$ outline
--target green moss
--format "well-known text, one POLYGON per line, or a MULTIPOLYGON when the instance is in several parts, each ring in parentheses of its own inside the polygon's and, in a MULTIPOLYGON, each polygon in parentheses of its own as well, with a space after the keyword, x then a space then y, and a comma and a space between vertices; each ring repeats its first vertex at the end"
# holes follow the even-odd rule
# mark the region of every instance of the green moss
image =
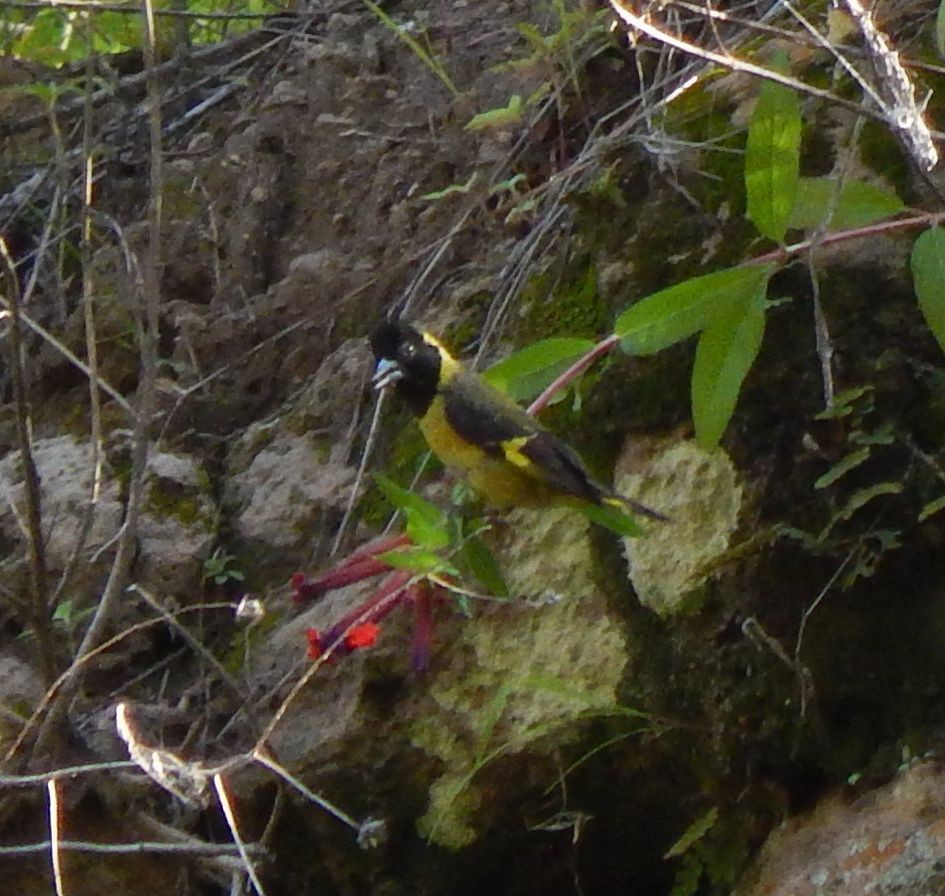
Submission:
POLYGON ((523 344, 555 336, 596 336, 606 331, 610 324, 610 313, 597 288, 597 269, 589 253, 583 253, 571 261, 557 283, 559 271, 546 271, 533 276, 523 291, 521 299, 522 319, 517 331, 521 336, 523 344))
POLYGON ((672 516, 672 524, 649 526, 647 538, 627 540, 625 546, 628 555, 631 579, 641 603, 663 616, 692 612, 701 604, 701 592, 716 563, 727 551, 736 528, 743 501, 743 491, 732 463, 722 448, 706 451, 693 442, 679 442, 653 458, 642 473, 626 474, 618 477, 616 489, 672 516))
POLYGON ((274 631, 283 620, 282 614, 272 613, 266 613, 260 620, 250 627, 241 629, 235 632, 229 644, 220 658, 222 664, 233 676, 245 672, 247 656, 252 660, 253 652, 256 647, 265 643, 269 634, 274 631))
POLYGON ((203 508, 198 497, 176 485, 162 480, 157 480, 150 483, 145 504, 145 512, 159 518, 173 517, 186 526, 194 526, 205 522, 203 508))
POLYGON ((900 144, 890 132, 888 128, 875 122, 867 121, 861 130, 860 143, 860 154, 863 161, 869 168, 879 174, 891 184, 899 196, 906 197, 911 193, 910 183, 911 180, 909 166, 900 144))
POLYGON ((622 624, 607 613, 607 600, 595 580, 597 565, 586 519, 573 511, 547 510, 538 512, 514 511, 506 517, 512 537, 500 550, 500 562, 513 595, 535 598, 534 605, 506 606, 494 614, 484 612, 465 625, 463 641, 467 651, 429 689, 434 708, 410 728, 413 744, 443 762, 443 773, 430 788, 428 811, 418 824, 423 835, 451 849, 470 844, 478 835, 476 813, 484 799, 475 782, 478 771, 496 758, 527 751, 544 755, 576 737, 578 721, 594 715, 606 715, 618 709, 617 692, 628 659, 622 624))

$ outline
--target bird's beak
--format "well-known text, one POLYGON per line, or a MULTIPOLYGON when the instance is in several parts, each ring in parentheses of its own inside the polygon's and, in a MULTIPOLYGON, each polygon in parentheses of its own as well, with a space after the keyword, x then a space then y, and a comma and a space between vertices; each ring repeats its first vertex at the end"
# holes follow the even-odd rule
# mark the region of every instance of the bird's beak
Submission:
POLYGON ((383 358, 378 361, 372 381, 374 388, 380 391, 387 389, 404 377, 404 371, 398 362, 391 359, 383 358))

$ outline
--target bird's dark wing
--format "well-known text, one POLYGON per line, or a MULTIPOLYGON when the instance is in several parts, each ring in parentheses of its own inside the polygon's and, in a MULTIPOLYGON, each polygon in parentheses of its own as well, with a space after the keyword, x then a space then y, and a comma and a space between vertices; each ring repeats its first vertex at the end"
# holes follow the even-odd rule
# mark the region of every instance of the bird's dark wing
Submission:
POLYGON ((598 503, 604 491, 591 479, 578 455, 560 439, 508 397, 473 374, 464 371, 452 379, 444 394, 444 410, 449 423, 463 439, 478 446, 493 457, 503 457, 524 472, 562 494, 598 503))

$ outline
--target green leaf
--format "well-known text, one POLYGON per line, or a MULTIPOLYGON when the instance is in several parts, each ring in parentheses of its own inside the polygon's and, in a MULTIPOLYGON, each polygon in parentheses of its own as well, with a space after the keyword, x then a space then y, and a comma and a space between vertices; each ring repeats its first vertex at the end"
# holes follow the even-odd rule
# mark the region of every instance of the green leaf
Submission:
POLYGON ((436 201, 454 194, 467 194, 478 180, 478 173, 474 172, 464 184, 451 184, 441 190, 423 194, 420 199, 426 201, 436 201))
POLYGON ((437 550, 447 546, 450 540, 447 515, 429 501, 398 485, 387 477, 380 474, 374 474, 375 481, 389 502, 404 513, 407 521, 406 529, 413 542, 419 547, 431 550, 437 550))
POLYGON ((860 465, 870 457, 870 448, 867 446, 847 455, 835 464, 814 482, 814 489, 822 489, 832 484, 844 475, 860 465))
POLYGON ((937 13, 935 30, 936 46, 940 57, 945 58, 945 0, 941 0, 937 13))
POLYGON ((688 851, 692 845, 703 837, 715 824, 718 818, 718 807, 711 807, 704 815, 692 822, 682 835, 667 851, 662 858, 667 859, 682 855, 688 851))
POLYGON ((639 536, 643 531, 632 516, 615 507, 604 505, 596 505, 588 503, 581 503, 578 508, 588 519, 600 525, 623 537, 630 538, 639 536))
POLYGON ((851 444, 864 445, 887 445, 892 444, 895 440, 895 436, 893 427, 891 423, 887 423, 870 432, 855 430, 850 433, 849 440, 851 444))
POLYGON ((21 31, 13 42, 10 48, 11 55, 15 58, 29 59, 51 67, 58 67, 68 62, 81 58, 84 53, 84 41, 76 39, 74 24, 75 16, 66 11, 51 8, 38 11, 28 24, 24 24, 21 31))
POLYGON ((683 340, 708 327, 732 304, 745 303, 754 297, 776 268, 775 263, 761 266, 734 267, 693 278, 645 297, 620 315, 615 324, 615 334, 621 341, 621 349, 629 354, 642 355, 653 353, 683 340))
POLYGON ((682 864, 676 874, 670 896, 693 896, 698 892, 700 880, 704 871, 703 861, 692 852, 684 857, 682 864))
POLYGON ((52 616, 53 622, 60 622, 68 625, 73 616, 74 610, 74 604, 72 600, 64 600, 57 605, 52 616))
POLYGON ((764 236, 778 243, 783 241, 796 197, 798 184, 801 130, 800 100, 793 90, 780 84, 767 81, 761 87, 758 101, 749 125, 745 162, 745 177, 747 200, 747 216, 764 236))
POLYGON ((551 338, 534 343, 491 367, 484 376, 492 385, 519 401, 528 400, 537 396, 573 363, 593 348, 595 344, 592 340, 577 338, 551 338))
POLYGON ((765 311, 764 294, 760 289, 747 303, 733 304, 701 334, 697 347, 691 382, 692 410, 697 440, 702 447, 711 448, 717 445, 734 411, 742 384, 760 349, 765 327, 765 311))
POLYGON ((482 539, 474 535, 466 539, 459 553, 460 560, 476 580, 491 594, 501 597, 508 597, 509 591, 494 555, 482 539))
POLYGON ((404 548, 378 554, 377 559, 395 569, 400 569, 424 575, 440 572, 455 574, 458 572, 444 562, 437 553, 423 548, 404 548))
POLYGON ((911 265, 916 293, 920 307, 939 345, 945 350, 945 232, 937 226, 922 233, 915 242, 911 257, 911 265))
MULTIPOLYGON (((864 226, 890 217, 903 210, 904 204, 896 194, 862 181, 844 181, 840 189, 833 215, 827 227, 828 231, 846 230, 864 226)), ((816 178, 800 178, 796 200, 788 222, 789 227, 813 231, 820 227, 831 206, 836 181, 828 177, 816 178)))
POLYGON ((870 385, 856 387, 852 387, 835 394, 829 407, 815 415, 814 420, 821 420, 838 419, 848 416, 853 413, 855 409, 854 405, 858 404, 861 397, 869 395, 871 400, 862 403, 863 407, 859 408, 861 413, 865 413, 872 409, 872 392, 874 388, 870 385))
POLYGON ((850 519, 854 513, 876 497, 888 495, 901 494, 903 487, 901 483, 888 481, 879 483, 860 489, 853 493, 842 509, 835 515, 835 521, 850 519))
POLYGON ((944 495, 924 505, 918 517, 918 522, 922 522, 929 517, 945 508, 945 495, 944 495))
POLYGON ((510 97, 508 104, 504 107, 495 108, 475 115, 465 126, 465 130, 476 131, 481 130, 506 128, 518 123, 522 117, 523 107, 521 95, 515 94, 510 97))

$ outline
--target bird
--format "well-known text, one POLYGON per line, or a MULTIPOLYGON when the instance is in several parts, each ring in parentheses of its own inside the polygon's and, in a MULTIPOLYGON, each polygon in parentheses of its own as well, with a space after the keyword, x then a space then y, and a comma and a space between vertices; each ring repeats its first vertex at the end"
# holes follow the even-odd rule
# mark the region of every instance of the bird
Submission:
POLYGON ((372 383, 378 391, 393 388, 418 420, 420 429, 432 451, 447 467, 459 471, 475 491, 497 510, 513 507, 587 506, 629 511, 656 521, 669 521, 667 516, 633 499, 618 495, 591 477, 580 457, 571 447, 506 395, 458 360, 435 336, 399 319, 386 319, 372 332, 371 345, 377 361, 372 383))

